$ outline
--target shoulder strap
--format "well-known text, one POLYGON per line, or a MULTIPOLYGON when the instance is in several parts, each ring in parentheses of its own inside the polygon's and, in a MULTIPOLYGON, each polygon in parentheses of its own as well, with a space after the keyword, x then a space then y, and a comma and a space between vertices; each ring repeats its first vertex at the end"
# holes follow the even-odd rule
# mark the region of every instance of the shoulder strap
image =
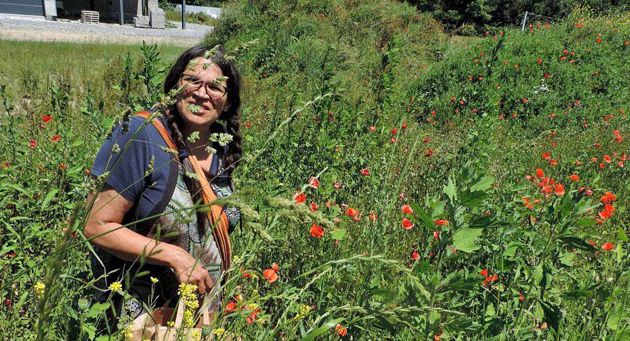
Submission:
MULTIPOLYGON (((199 180, 202 190, 202 197, 205 205, 211 207, 207 213, 208 219, 211 224, 211 228, 215 240, 217 244, 222 257, 222 265, 224 272, 231 266, 231 245, 228 233, 229 225, 229 221, 222 206, 209 204, 215 201, 217 197, 207 179, 195 156, 191 154, 188 158, 196 175, 199 180)), ((178 151, 177 146, 164 126, 158 119, 152 119, 151 123, 158 131, 170 149, 178 151)), ((144 111, 135 114, 146 119, 151 118, 151 113, 144 111)))

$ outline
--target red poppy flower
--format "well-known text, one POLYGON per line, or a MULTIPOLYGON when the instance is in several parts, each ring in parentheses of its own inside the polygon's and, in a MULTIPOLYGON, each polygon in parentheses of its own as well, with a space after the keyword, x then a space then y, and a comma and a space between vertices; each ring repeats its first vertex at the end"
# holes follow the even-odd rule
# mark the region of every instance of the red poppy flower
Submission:
POLYGON ((427 157, 431 157, 433 154, 433 150, 431 148, 427 148, 427 150, 425 152, 424 156, 427 157))
POLYGON ((391 144, 392 143, 393 144, 397 142, 397 139, 393 137, 390 139, 391 144))
POLYGON ((67 169, 67 164, 63 162, 62 161, 59 165, 59 169, 63 171, 67 169))
POLYGON ((556 184, 554 187, 554 191, 557 196, 563 196, 565 193, 565 189, 564 185, 560 184, 556 184))
POLYGON ((542 64, 542 60, 539 56, 536 61, 537 64, 541 65, 542 64))
POLYGON ((412 229, 414 226, 414 225, 409 219, 405 218, 403 218, 402 221, 401 226, 402 224, 403 229, 408 230, 412 229))
POLYGON ((408 127, 406 121, 403 121, 402 125, 401 126, 402 129, 406 129, 408 127))
POLYGON ((601 246, 602 250, 607 251, 609 251, 613 249, 614 248, 614 244, 610 242, 607 242, 605 243, 601 246))
POLYGON ((52 115, 49 115, 47 114, 42 116, 42 121, 45 123, 49 123, 53 119, 52 115))
POLYGON ((425 143, 425 144, 430 142, 430 140, 431 140, 429 136, 425 136, 423 139, 423 143, 425 143))
POLYGON ((35 139, 31 139, 29 142, 29 145, 31 149, 35 149, 36 148, 38 144, 36 140, 35 139))
POLYGON ((59 134, 55 134, 57 135, 53 135, 51 138, 52 143, 53 142, 57 142, 61 140, 61 136, 59 134))
POLYGON ((353 218, 357 216, 359 213, 359 211, 353 208, 349 207, 348 207, 346 211, 346 215, 353 218))
POLYGON ((613 133, 615 137, 615 139, 617 143, 621 143, 623 140, 623 138, 619 131, 620 130, 614 130, 613 133))
POLYGON ((612 158, 608 155, 604 155, 603 158, 606 163, 610 163, 612 162, 612 158))
POLYGON ((551 159, 551 153, 547 152, 543 152, 542 155, 542 159, 547 160, 551 159))
POLYGON ((480 272, 481 275, 485 277, 489 276, 488 275, 488 270, 486 269, 482 269, 480 272))
POLYGON ((313 213, 314 212, 318 210, 318 205, 314 202, 311 201, 310 204, 310 209, 313 213))
POLYGON ((544 177, 544 171, 542 169, 538 168, 536 170, 536 175, 539 179, 540 178, 544 177))
POLYGON ((616 196, 616 195, 611 192, 605 192, 605 193, 600 199, 601 202, 605 204, 609 204, 615 201, 617 197, 616 196))
POLYGON ((614 206, 613 206, 609 204, 605 204, 604 209, 598 213, 599 217, 600 217, 605 220, 611 218, 615 210, 614 206))
POLYGON ((369 132, 376 132, 376 127, 374 126, 369 126, 368 128, 369 132))
POLYGON ((343 327, 341 324, 337 324, 335 328, 336 333, 341 337, 345 337, 347 334, 347 328, 343 327))
POLYGON ((275 283, 273 282, 277 281, 278 277, 277 272, 272 269, 266 269, 263 271, 263 275, 266 280, 270 283, 275 283))
POLYGON ((439 240, 439 232, 437 231, 433 231, 433 236, 434 240, 437 240, 435 241, 439 240))
POLYGON ((391 134, 393 135, 397 135, 398 131, 396 128, 392 128, 391 130, 391 134))
POLYGON ((365 168, 360 170, 360 174, 363 176, 369 176, 370 174, 370 172, 368 168, 365 168))
POLYGON ((311 177, 309 180, 309 185, 314 188, 317 189, 319 187, 320 183, 318 179, 314 177, 311 177))
POLYGON ((319 239, 323 237, 325 233, 324 229, 319 225, 315 224, 313 224, 310 228, 310 233, 312 237, 319 239))
POLYGON ((296 204, 301 204, 305 202, 306 200, 306 196, 303 192, 299 192, 294 196, 294 200, 296 204))
POLYGON ((410 205, 404 204, 401 208, 402 213, 407 214, 413 214, 413 210, 410 205))
POLYGON ((411 258, 413 261, 417 261, 420 257, 420 255, 418 251, 417 250, 413 250, 411 254, 411 258))
POLYGON ((570 179, 572 182, 576 182, 579 181, 579 176, 576 174, 572 174, 571 176, 570 174, 570 179))
POLYGON ((237 307, 237 303, 234 301, 229 301, 226 305, 224 310, 225 310, 226 313, 228 313, 236 311, 237 307))
POLYGON ((449 224, 448 220, 444 219, 437 219, 439 220, 435 220, 434 223, 437 226, 447 226, 449 224))

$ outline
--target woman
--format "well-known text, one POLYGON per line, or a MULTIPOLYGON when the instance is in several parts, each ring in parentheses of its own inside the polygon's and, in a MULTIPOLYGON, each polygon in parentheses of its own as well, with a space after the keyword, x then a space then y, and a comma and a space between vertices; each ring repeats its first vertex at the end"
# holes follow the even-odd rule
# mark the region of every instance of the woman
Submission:
MULTIPOLYGON (((219 284, 222 272, 229 268, 230 246, 226 226, 224 235, 220 234, 221 220, 232 230, 240 219, 239 210, 229 207, 215 207, 208 214, 195 209, 195 203, 202 203, 204 180, 218 197, 225 197, 233 191, 231 175, 241 155, 241 139, 239 129, 240 91, 240 76, 232 61, 226 58, 222 50, 196 46, 184 52, 173 66, 165 79, 164 92, 175 96, 175 103, 159 113, 153 112, 131 117, 128 123, 117 127, 98 152, 91 174, 104 180, 104 188, 97 194, 84 230, 85 235, 96 246, 92 266, 95 278, 100 278, 98 287, 102 289, 112 288, 112 283, 130 283, 124 289, 135 298, 123 303, 121 295, 113 295, 116 316, 121 313, 131 319, 143 312, 142 303, 152 307, 173 306, 177 299, 177 290, 181 282, 195 284, 199 294, 215 293, 220 296, 219 284), (150 122, 145 118, 150 114, 155 115, 155 122, 150 122)), ((98 299, 103 302, 111 295, 110 290, 104 290, 98 299)), ((110 331, 115 329, 111 315, 107 326, 110 331)), ((212 309, 216 309, 219 303, 217 298, 212 309)))

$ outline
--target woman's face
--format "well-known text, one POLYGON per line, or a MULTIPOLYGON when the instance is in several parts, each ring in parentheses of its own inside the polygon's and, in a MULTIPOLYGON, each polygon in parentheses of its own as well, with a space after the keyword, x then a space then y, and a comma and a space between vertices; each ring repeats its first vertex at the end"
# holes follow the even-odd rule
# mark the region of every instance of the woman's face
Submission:
POLYGON ((192 60, 181 76, 178 85, 184 90, 179 94, 176 107, 185 126, 184 129, 189 132, 206 130, 218 119, 223 111, 228 109, 228 98, 226 85, 226 81, 220 79, 223 75, 222 71, 217 65, 201 57, 192 60))

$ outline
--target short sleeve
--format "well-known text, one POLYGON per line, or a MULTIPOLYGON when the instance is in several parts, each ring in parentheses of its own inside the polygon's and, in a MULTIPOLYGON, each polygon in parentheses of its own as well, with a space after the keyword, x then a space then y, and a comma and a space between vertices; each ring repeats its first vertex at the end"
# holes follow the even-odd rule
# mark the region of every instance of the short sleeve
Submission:
POLYGON ((150 150, 150 146, 145 129, 144 119, 139 117, 131 117, 128 129, 123 129, 120 125, 115 128, 110 137, 107 138, 97 154, 91 171, 91 175, 98 176, 106 175, 104 181, 115 190, 128 200, 132 202, 138 202, 146 185, 145 174, 150 166, 151 159, 150 150))

